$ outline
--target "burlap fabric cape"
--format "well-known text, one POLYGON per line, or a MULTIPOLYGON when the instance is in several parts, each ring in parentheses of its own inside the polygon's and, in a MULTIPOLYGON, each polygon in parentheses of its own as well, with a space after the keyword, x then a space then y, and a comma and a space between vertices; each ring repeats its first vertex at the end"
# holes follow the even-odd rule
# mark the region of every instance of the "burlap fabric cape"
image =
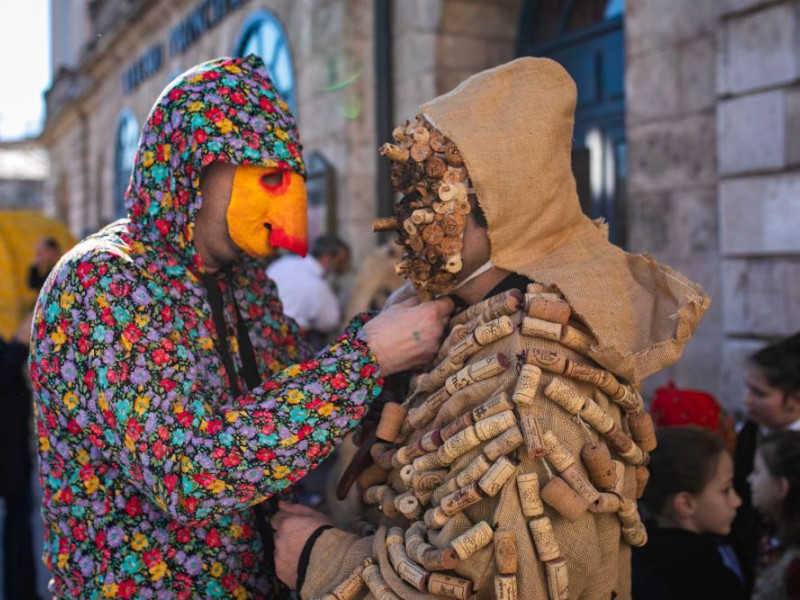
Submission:
MULTIPOLYGON (((454 90, 420 107, 425 117, 459 147, 487 220, 494 264, 557 290, 572 308, 572 322, 591 332, 598 341, 581 356, 554 342, 526 336, 518 331, 471 356, 468 364, 500 351, 513 360, 510 369, 498 377, 470 386, 446 402, 433 421, 410 437, 411 442, 432 428, 442 426, 499 390, 514 391, 517 366, 533 348, 554 349, 569 358, 603 367, 631 386, 677 360, 711 302, 698 285, 648 256, 631 255, 608 242, 606 226, 582 215, 571 170, 571 143, 576 94, 575 83, 557 63, 546 59, 522 58, 471 77, 454 90)), ((586 513, 572 524, 547 507, 560 549, 568 563, 570 598, 630 597, 629 546, 620 538, 620 522, 616 515, 586 513)), ((429 543, 441 548, 480 519, 516 533, 519 557, 518 584, 520 598, 548 598, 545 570, 537 559, 513 480, 498 495, 457 514, 441 532, 429 531, 429 543)), ((320 596, 341 582, 367 554, 378 559, 387 584, 402 598, 426 598, 394 575, 382 543, 386 531, 382 526, 374 537, 362 538, 337 530, 326 531, 314 545, 302 598, 320 596)), ((545 374, 536 397, 541 419, 575 455, 592 436, 568 414, 541 393, 553 375, 545 374)), ((491 545, 459 565, 455 572, 473 580, 479 598, 493 598, 494 564, 491 545)), ((627 431, 623 412, 589 384, 578 383, 583 395, 593 397, 627 431)), ((544 483, 549 476, 541 460, 520 456, 519 472, 537 472, 544 483)), ((625 496, 634 495, 633 466, 625 467, 625 496)), ((449 467, 456 471, 482 450, 478 447, 449 467)), ((515 325, 523 318, 519 313, 512 315, 515 325)))

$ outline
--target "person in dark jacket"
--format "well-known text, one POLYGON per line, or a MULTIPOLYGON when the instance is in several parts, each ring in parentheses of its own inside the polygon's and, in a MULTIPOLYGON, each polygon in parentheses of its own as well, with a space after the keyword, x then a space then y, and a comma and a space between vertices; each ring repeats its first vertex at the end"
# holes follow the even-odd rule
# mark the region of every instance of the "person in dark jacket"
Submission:
POLYGON ((35 567, 33 550, 31 521, 33 506, 31 483, 32 461, 32 449, 30 441, 31 417, 31 396, 23 371, 28 355, 31 326, 31 319, 29 314, 19 326, 13 338, 7 341, 0 338, 0 389, 2 393, 3 417, 0 421, 0 491, 5 507, 3 527, 3 590, 5 598, 36 598, 35 585, 35 567))
POLYGON ((746 598, 737 563, 728 546, 721 544, 721 538, 730 532, 731 525, 741 501, 733 488, 733 462, 721 438, 697 426, 663 428, 658 433, 658 447, 652 452, 650 466, 651 474, 642 501, 653 517, 647 523, 649 541, 645 546, 633 549, 632 574, 632 596, 637 600, 663 600, 679 598, 683 600, 718 598, 733 600, 746 598))

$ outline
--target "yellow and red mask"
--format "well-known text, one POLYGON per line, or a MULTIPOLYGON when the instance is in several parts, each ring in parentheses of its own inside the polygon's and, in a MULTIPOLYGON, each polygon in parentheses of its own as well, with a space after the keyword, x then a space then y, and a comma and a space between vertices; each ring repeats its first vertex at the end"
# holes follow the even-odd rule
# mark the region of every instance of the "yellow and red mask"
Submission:
POLYGON ((307 193, 304 178, 293 171, 249 165, 237 167, 234 176, 231 200, 227 211, 228 229, 234 243, 247 255, 256 258, 262 258, 273 254, 277 248, 283 248, 304 257, 307 253, 307 193), (269 176, 281 173, 280 183, 273 185, 269 176))

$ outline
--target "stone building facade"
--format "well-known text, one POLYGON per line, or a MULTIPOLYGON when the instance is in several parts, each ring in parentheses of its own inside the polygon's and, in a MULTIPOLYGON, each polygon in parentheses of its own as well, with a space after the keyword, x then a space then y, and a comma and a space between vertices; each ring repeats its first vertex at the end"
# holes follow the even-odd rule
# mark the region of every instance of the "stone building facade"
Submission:
POLYGON ((386 137, 386 126, 413 116, 419 103, 446 91, 471 74, 524 54, 551 56, 566 66, 580 86, 574 161, 583 206, 591 216, 608 218, 617 241, 636 252, 647 251, 701 283, 715 300, 681 362, 647 384, 648 392, 670 378, 680 386, 709 390, 731 409, 740 408, 742 358, 768 339, 800 329, 800 201, 800 147, 795 135, 800 117, 800 47, 798 40, 800 1, 719 0, 322 0, 51 0, 64 13, 65 3, 81 14, 67 12, 58 47, 67 60, 54 56, 55 79, 47 97, 48 113, 44 138, 53 163, 45 194, 45 211, 62 217, 79 236, 119 217, 131 147, 156 96, 173 76, 198 62, 251 49, 268 53, 271 36, 262 33, 260 46, 248 37, 264 23, 276 23, 291 55, 288 84, 305 149, 322 175, 309 184, 319 198, 317 226, 338 232, 352 244, 356 264, 376 246, 377 238, 368 233, 371 219, 385 211, 390 199, 375 150, 386 137))
POLYGON ((0 142, 0 210, 12 209, 41 210, 43 206, 44 188, 48 173, 48 162, 47 153, 39 144, 28 141, 20 142, 0 142))

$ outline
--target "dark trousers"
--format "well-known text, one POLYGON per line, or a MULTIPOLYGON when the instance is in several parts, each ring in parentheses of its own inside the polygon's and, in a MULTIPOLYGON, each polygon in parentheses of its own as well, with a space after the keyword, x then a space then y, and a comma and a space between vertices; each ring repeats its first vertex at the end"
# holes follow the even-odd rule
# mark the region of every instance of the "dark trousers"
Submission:
POLYGON ((34 600, 38 598, 36 590, 36 576, 32 535, 32 497, 29 490, 4 497, 5 511, 3 538, 3 583, 4 599, 9 600, 34 600))

